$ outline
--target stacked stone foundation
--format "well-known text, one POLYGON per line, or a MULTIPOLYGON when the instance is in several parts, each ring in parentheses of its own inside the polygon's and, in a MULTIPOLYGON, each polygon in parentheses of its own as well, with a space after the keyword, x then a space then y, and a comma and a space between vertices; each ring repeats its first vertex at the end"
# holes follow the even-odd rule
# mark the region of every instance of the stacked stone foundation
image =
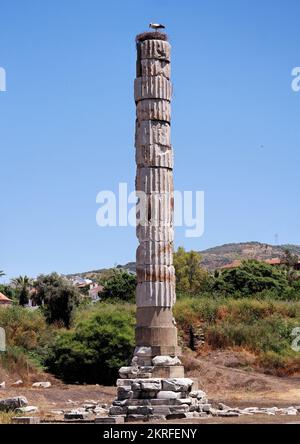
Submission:
POLYGON ((208 414, 211 407, 207 400, 206 395, 203 391, 199 390, 196 382, 188 378, 138 378, 120 379, 117 382, 117 397, 110 409, 109 414, 113 417, 119 416, 124 418, 125 421, 144 421, 156 419, 169 419, 184 418, 204 416, 208 414))

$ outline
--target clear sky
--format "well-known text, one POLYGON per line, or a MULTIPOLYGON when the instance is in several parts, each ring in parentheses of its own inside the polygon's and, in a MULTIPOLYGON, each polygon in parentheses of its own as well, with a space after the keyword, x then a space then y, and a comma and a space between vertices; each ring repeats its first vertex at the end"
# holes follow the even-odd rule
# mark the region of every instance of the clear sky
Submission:
POLYGON ((0 0, 0 66, 7 71, 7 93, 0 92, 0 152, 1 172, 0 267, 9 277, 20 274, 34 275, 54 271, 63 273, 85 271, 134 260, 137 242, 134 228, 99 228, 96 224, 96 194, 103 189, 117 191, 119 182, 127 182, 133 191, 135 174, 133 81, 135 74, 135 35, 146 29, 150 21, 166 23, 173 49, 173 75, 174 89, 172 139, 175 152, 175 189, 180 190, 205 190, 205 234, 200 238, 186 239, 182 228, 176 229, 176 245, 199 250, 225 243, 255 240, 273 244, 275 232, 279 237, 279 243, 300 243, 299 224, 300 94, 291 90, 291 69, 300 65, 299 32, 300 0, 109 0, 0 0))

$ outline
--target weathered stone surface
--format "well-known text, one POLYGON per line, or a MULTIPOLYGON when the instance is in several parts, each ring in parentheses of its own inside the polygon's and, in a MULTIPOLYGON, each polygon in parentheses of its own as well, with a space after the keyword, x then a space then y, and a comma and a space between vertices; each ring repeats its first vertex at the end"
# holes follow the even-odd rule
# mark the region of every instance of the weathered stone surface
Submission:
POLYGON ((172 243, 160 242, 141 242, 137 249, 136 258, 137 266, 139 267, 143 265, 147 266, 150 265, 155 265, 172 266, 173 256, 173 248, 174 248, 172 243))
POLYGON ((103 415, 107 415, 108 414, 108 410, 107 408, 95 407, 97 408, 93 409, 93 413, 99 416, 103 415))
POLYGON ((179 406, 180 405, 176 406, 170 406, 170 412, 173 413, 185 413, 189 411, 189 406, 187 405, 183 405, 179 406))
POLYGON ((142 283, 137 283, 137 289, 136 302, 138 307, 154 306, 165 307, 172 307, 176 300, 175 286, 174 283, 168 282, 146 282, 142 283))
POLYGON ((124 423, 124 417, 122 416, 114 416, 116 417, 110 416, 106 416, 108 417, 96 417, 95 419, 95 423, 98 424, 120 424, 124 423))
POLYGON ((51 382, 46 381, 44 382, 36 382, 32 384, 32 387, 35 388, 50 388, 51 386, 51 382))
POLYGON ((27 417, 23 417, 17 416, 19 417, 13 417, 12 420, 12 424, 40 424, 40 418, 38 417, 29 416, 27 417))
POLYGON ((143 422, 149 420, 148 416, 143 415, 139 414, 132 414, 127 416, 126 415, 125 421, 128 422, 143 422))
POLYGON ((83 411, 77 410, 79 411, 76 410, 69 412, 66 412, 64 415, 64 419, 67 420, 80 420, 87 419, 90 415, 90 413, 83 411))
POLYGON ((135 147, 140 148, 143 146, 155 145, 156 144, 160 145, 171 146, 170 126, 167 122, 155 121, 147 120, 149 121, 137 121, 136 128, 135 147))
POLYGON ((148 195, 140 192, 139 201, 136 217, 137 217, 137 223, 140 225, 146 226, 150 223, 152 225, 157 227, 162 226, 168 227, 173 225, 173 213, 171 209, 173 205, 174 198, 173 193, 153 193, 148 195))
POLYGON ((177 398, 176 403, 178 405, 191 405, 192 403, 192 399, 189 397, 186 398, 178 399, 177 398))
POLYGON ((194 392, 194 390, 190 392, 189 396, 193 398, 196 398, 201 401, 204 399, 206 399, 207 396, 205 392, 201 390, 195 390, 194 392))
POLYGON ((145 99, 138 102, 136 111, 137 115, 137 119, 140 121, 147 120, 160 121, 170 123, 171 117, 171 106, 169 100, 151 99, 145 99))
POLYGON ((34 406, 27 406, 25 407, 20 407, 15 410, 17 414, 18 413, 35 413, 39 410, 38 407, 34 406))
POLYGON ((146 40, 140 44, 140 56, 141 60, 146 59, 154 59, 170 61, 171 46, 169 42, 160 40, 146 40))
MULTIPOLYGON (((179 392, 186 392, 190 391, 192 386, 193 386, 193 380, 192 380, 188 378, 173 378, 175 379, 171 379, 163 380, 163 390, 179 392)), ((174 358, 172 359, 177 359, 176 364, 177 366, 180 362, 179 358, 174 358)))
MULTIPOLYGON (((173 195, 173 178, 172 173, 169 169, 161 168, 138 168, 136 176, 136 189, 140 192, 151 195, 152 194, 164 193, 168 193, 171 198, 173 195)), ((145 196, 141 196, 144 200, 141 206, 140 204, 141 211, 145 211, 145 196)), ((170 226, 167 224, 163 224, 163 223, 159 226, 170 226)), ((139 217, 139 219, 144 220, 144 217, 139 217)))
POLYGON ((174 234, 173 225, 167 226, 158 226, 154 225, 149 222, 146 226, 141 226, 143 225, 138 224, 136 230, 137 236, 140 242, 150 241, 163 242, 168 243, 168 242, 172 243, 174 240, 174 234))
POLYGON ((151 357, 152 355, 152 351, 151 347, 145 347, 141 346, 143 347, 135 347, 134 354, 135 356, 142 357, 151 357))
POLYGON ((0 400, 0 411, 6 411, 4 412, 12 411, 16 410, 16 409, 21 407, 25 407, 28 405, 28 401, 27 400, 24 396, 17 396, 19 397, 14 397, 0 400))
POLYGON ((168 62, 163 60, 147 59, 143 59, 145 60, 141 60, 141 76, 143 77, 154 76, 163 76, 169 80, 171 76, 171 64, 168 62))
POLYGON ((120 415, 127 414, 128 408, 127 406, 111 406, 109 410, 109 414, 113 416, 118 415, 120 415))
MULTIPOLYGON (((153 376, 157 377, 166 378, 183 378, 184 376, 184 368, 181 364, 176 366, 155 366, 153 372, 153 376)), ((176 327, 174 331, 177 331, 176 327)))
POLYGON ((22 380, 18 380, 10 385, 14 386, 12 387, 16 387, 21 386, 24 384, 22 380))
POLYGON ((153 282, 157 281, 158 282, 170 282, 175 283, 176 278, 175 277, 175 269, 173 266, 155 265, 138 265, 136 270, 137 274, 137 279, 138 283, 146 282, 150 281, 153 282))
POLYGON ((135 79, 134 86, 134 97, 136 102, 147 99, 159 99, 169 101, 171 100, 172 92, 172 86, 170 81, 163 76, 158 76, 154 77, 139 77, 135 79))
POLYGON ((186 414, 184 413, 173 413, 166 416, 167 421, 168 420, 171 420, 182 419, 186 418, 186 414))
POLYGON ((132 397, 133 393, 131 389, 131 386, 119 386, 117 391, 118 395, 118 400, 123 400, 128 399, 132 397))
POLYGON ((165 391, 161 391, 157 393, 157 399, 166 399, 164 400, 172 399, 176 399, 180 398, 181 394, 180 392, 165 391))
POLYGON ((147 382, 142 382, 140 383, 141 387, 141 390, 146 391, 159 391, 163 388, 162 387, 161 381, 158 381, 154 382, 151 381, 147 382))
POLYGON ((156 414, 166 416, 170 414, 171 413, 170 408, 168 405, 164 405, 158 406, 158 405, 153 407, 153 414, 156 414))
POLYGON ((155 145, 143 145, 136 148, 136 162, 139 167, 154 167, 159 168, 157 167, 164 168, 173 169, 173 150, 171 146, 155 145))
POLYGON ((129 414, 145 415, 149 415, 153 414, 154 409, 150 406, 128 406, 128 414, 131 415, 129 414))
MULTIPOLYGON (((182 364, 178 357, 164 356, 157 356, 151 360, 154 366, 174 366, 182 364)), ((171 390, 170 386, 171 387, 176 387, 177 389, 180 385, 179 381, 177 384, 173 383, 173 385, 170 381, 170 383, 166 382, 172 380, 164 380, 163 383, 163 390, 172 391, 185 391, 183 390, 171 390)), ((185 381, 185 386, 189 383, 191 387, 193 381, 187 379, 186 383, 185 381)), ((181 386, 184 384, 181 380, 181 386)))
POLYGON ((209 413, 211 408, 212 408, 212 405, 207 403, 208 404, 201 404, 199 411, 200 410, 204 412, 209 413))

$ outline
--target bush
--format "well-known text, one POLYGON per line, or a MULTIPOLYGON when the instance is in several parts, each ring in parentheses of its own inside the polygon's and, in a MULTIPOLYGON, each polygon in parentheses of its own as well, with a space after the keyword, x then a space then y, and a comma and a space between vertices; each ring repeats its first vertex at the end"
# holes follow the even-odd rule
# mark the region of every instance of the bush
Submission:
POLYGON ((81 313, 77 313, 77 318, 73 329, 69 331, 62 331, 58 336, 47 361, 48 369, 60 378, 69 383, 95 383, 110 384, 114 383, 118 376, 118 371, 121 366, 125 365, 132 354, 134 345, 134 330, 135 320, 133 307, 124 305, 111 305, 100 303, 96 307, 88 310, 81 317, 81 313))
POLYGON ((56 273, 51 273, 53 274, 39 276, 35 284, 37 291, 37 301, 41 304, 43 304, 43 309, 46 319, 49 324, 57 323, 58 324, 62 323, 66 328, 70 328, 74 308, 79 304, 80 298, 80 294, 77 288, 76 288, 66 279, 56 273))
POLYGON ((255 260, 242 261, 242 265, 236 268, 223 271, 215 280, 213 286, 213 290, 224 294, 233 294, 238 292, 243 296, 248 296, 268 290, 271 291, 279 296, 284 294, 290 288, 286 273, 283 269, 255 260))
POLYGON ((6 347, 7 351, 4 353, 0 353, 0 363, 2 367, 8 369, 11 374, 17 373, 26 376, 28 370, 34 371, 34 369, 42 369, 46 358, 49 352, 49 348, 54 338, 54 331, 47 324, 41 310, 29 310, 19 306, 15 306, 4 309, 0 309, 0 326, 5 329, 6 335, 6 347))
POLYGON ((118 269, 114 269, 112 274, 109 278, 104 284, 104 289, 100 296, 104 300, 114 300, 117 302, 121 301, 126 302, 134 302, 135 300, 136 280, 136 276, 127 272, 123 270, 118 269))
POLYGON ((183 247, 179 247, 177 251, 174 254, 174 264, 176 275, 176 287, 177 291, 181 292, 185 292, 191 294, 196 294, 207 289, 210 282, 210 278, 208 273, 200 266, 201 259, 201 255, 197 252, 194 251, 186 252, 183 247))

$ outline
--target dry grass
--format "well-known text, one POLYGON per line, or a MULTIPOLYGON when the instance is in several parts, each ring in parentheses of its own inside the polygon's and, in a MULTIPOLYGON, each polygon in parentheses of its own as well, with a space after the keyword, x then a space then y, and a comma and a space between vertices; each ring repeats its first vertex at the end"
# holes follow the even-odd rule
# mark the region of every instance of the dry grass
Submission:
POLYGON ((12 412, 7 412, 9 413, 4 412, 0 412, 0 425, 3 424, 10 424, 12 420, 12 417, 16 416, 16 414, 12 412))

